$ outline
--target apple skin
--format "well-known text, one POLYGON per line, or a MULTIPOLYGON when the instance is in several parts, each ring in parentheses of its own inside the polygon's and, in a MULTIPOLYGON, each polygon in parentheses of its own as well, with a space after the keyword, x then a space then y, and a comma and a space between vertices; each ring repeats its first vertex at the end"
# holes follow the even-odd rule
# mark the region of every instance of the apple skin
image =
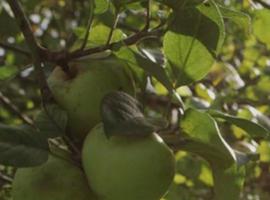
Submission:
POLYGON ((125 136, 115 135, 108 138, 106 137, 102 124, 98 124, 87 136, 84 143, 82 153, 82 163, 90 186, 97 195, 100 200, 159 200, 167 191, 173 179, 175 171, 175 162, 173 153, 158 135, 154 133, 144 137, 132 136, 125 136))
POLYGON ((125 92, 133 96, 135 95, 135 86, 130 69, 125 62, 115 58, 96 59, 90 59, 82 61, 78 61, 70 64, 70 70, 74 77, 69 77, 64 73, 60 67, 56 67, 48 79, 48 84, 57 103, 67 111, 69 119, 67 127, 67 131, 74 141, 78 140, 79 143, 83 141, 88 132, 97 124, 101 121, 100 110, 100 104, 103 97, 110 92, 120 90, 125 92))
POLYGON ((12 187, 12 195, 14 200, 97 200, 93 193, 90 189, 86 178, 84 172, 80 168, 73 164, 71 160, 65 156, 69 161, 59 158, 50 155, 48 161, 44 164, 40 166, 36 167, 24 168, 19 168, 16 172, 12 187))

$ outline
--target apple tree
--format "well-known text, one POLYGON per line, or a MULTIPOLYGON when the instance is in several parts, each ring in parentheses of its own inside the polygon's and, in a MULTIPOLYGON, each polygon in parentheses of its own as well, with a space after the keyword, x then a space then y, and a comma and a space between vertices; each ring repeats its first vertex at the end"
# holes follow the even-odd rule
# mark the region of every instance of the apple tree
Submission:
POLYGON ((223 200, 270 199, 270 91, 270 0, 54 0, 1 0, 0 7, 0 199, 27 200, 180 200, 223 200))

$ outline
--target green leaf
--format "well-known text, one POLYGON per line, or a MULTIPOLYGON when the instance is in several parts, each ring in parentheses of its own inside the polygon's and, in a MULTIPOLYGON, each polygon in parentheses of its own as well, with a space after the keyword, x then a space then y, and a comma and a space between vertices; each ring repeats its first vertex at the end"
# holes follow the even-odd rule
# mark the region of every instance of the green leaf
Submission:
POLYGON ((105 132, 108 137, 119 134, 123 135, 138 136, 142 136, 150 134, 157 130, 157 129, 166 124, 162 123, 157 124, 155 120, 145 118, 139 107, 140 107, 138 101, 131 96, 123 92, 112 92, 105 96, 102 101, 101 114, 105 132))
POLYGON ((175 81, 177 86, 185 85, 201 79, 208 73, 213 64, 218 53, 222 46, 225 36, 223 19, 217 6, 213 1, 207 1, 210 3, 200 5, 196 7, 189 7, 179 10, 174 11, 172 17, 172 22, 167 33, 165 34, 164 41, 164 53, 168 60, 168 65, 171 70, 172 77, 175 81))
MULTIPOLYGON (((162 84, 166 87, 168 91, 172 91, 173 87, 163 67, 140 54, 136 52, 129 48, 123 48, 115 54, 118 56, 118 57, 126 61, 133 69, 140 68, 142 69, 150 75, 154 77, 162 84)), ((141 71, 137 71, 138 73, 142 73, 141 71)))
POLYGON ((22 128, 7 126, 0 123, 0 163, 4 165, 12 166, 17 167, 27 167, 36 166, 41 164, 47 161, 48 157, 49 148, 48 146, 47 139, 38 132, 30 128, 22 128))
POLYGON ((188 140, 180 147, 184 150, 200 155, 210 163, 221 168, 225 168, 230 166, 237 159, 235 154, 231 147, 229 146, 223 138, 215 121, 209 114, 191 108, 186 110, 183 118, 181 121, 180 126, 182 130, 185 135, 183 136, 188 140))
POLYGON ((214 194, 215 192, 214 200, 238 200, 240 199, 240 195, 242 190, 245 178, 245 170, 244 166, 240 167, 238 167, 235 163, 228 168, 226 169, 219 168, 218 166, 212 165, 212 170, 214 181, 214 194))
POLYGON ((247 132, 251 137, 256 138, 262 138, 269 137, 270 131, 266 129, 262 126, 250 120, 242 118, 229 115, 215 110, 209 110, 208 113, 214 117, 217 118, 226 120, 226 121, 235 125, 247 132))
POLYGON ((246 14, 242 12, 235 10, 233 10, 223 6, 219 6, 219 8, 223 17, 224 18, 230 20, 236 24, 244 30, 245 30, 246 33, 250 33, 251 31, 251 18, 246 14))
POLYGON ((95 0, 95 14, 101 14, 107 11, 109 7, 109 1, 107 0, 95 0))
POLYGON ((0 67, 0 81, 10 78, 17 74, 18 70, 18 68, 17 67, 12 65, 13 66, 6 66, 0 67))
MULTIPOLYGON (((87 44, 87 46, 92 47, 94 46, 105 45, 108 39, 110 32, 111 29, 109 27, 102 25, 95 25, 91 30, 91 31, 87 44)), ((112 37, 111 42, 116 42, 121 40, 125 38, 125 36, 121 30, 119 29, 115 29, 112 37)), ((79 27, 75 29, 75 33, 79 39, 83 40, 85 36, 86 27, 79 27)))
POLYGON ((270 29, 270 10, 268 9, 263 9, 259 10, 256 10, 253 22, 253 31, 256 37, 262 42, 268 44, 266 45, 270 45, 270 33, 269 35, 270 29))
POLYGON ((66 112, 58 106, 56 105, 51 105, 46 107, 46 111, 44 110, 41 111, 36 118, 35 121, 36 126, 38 127, 40 131, 45 137, 49 138, 53 138, 63 136, 65 133, 66 128, 68 119, 68 116, 66 112))

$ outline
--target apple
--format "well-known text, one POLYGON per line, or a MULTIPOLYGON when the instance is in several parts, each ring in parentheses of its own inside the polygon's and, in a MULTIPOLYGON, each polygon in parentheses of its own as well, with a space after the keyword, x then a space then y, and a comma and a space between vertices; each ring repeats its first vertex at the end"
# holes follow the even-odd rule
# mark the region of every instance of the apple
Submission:
POLYGON ((94 128, 93 128, 87 136, 84 142, 82 152, 82 164, 89 182, 89 184, 99 199, 104 200, 158 200, 165 194, 173 179, 175 171, 175 162, 173 153, 160 137, 155 133, 146 136, 114 135, 108 138, 104 132, 103 124, 99 124, 94 128))
POLYGON ((113 57, 107 57, 109 58, 97 59, 89 59, 72 63, 69 70, 71 74, 67 75, 60 67, 56 67, 48 79, 48 84, 57 103, 67 111, 69 119, 67 127, 67 132, 74 139, 81 143, 87 134, 95 125, 101 121, 100 110, 100 103, 102 99, 107 93, 120 90, 125 92, 133 96, 135 95, 135 88, 131 72, 127 64, 123 61, 113 57))
POLYGON ((90 189, 87 180, 83 171, 73 163, 73 162, 66 154, 64 159, 50 155, 48 161, 44 164, 40 166, 27 168, 19 168, 16 172, 12 187, 12 195, 14 200, 97 200, 93 193, 90 189))

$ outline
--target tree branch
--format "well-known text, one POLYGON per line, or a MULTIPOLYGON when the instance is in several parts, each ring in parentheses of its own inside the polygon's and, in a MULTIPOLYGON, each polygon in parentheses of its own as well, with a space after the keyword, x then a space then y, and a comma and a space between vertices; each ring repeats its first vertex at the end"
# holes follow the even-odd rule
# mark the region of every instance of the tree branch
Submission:
POLYGON ((0 102, 2 102, 5 107, 20 118, 22 121, 31 126, 35 125, 34 124, 32 120, 33 119, 31 119, 27 116, 20 112, 20 111, 16 105, 12 103, 8 97, 4 96, 4 95, 1 91, 0 94, 0 102))
POLYGON ((260 4, 264 7, 268 9, 270 9, 270 5, 262 0, 252 0, 255 2, 260 4))
POLYGON ((0 47, 5 48, 3 49, 8 50, 16 52, 21 54, 27 57, 31 57, 31 56, 30 52, 27 51, 18 47, 10 45, 11 44, 8 44, 0 42, 0 47))
POLYGON ((107 45, 97 47, 86 49, 83 51, 78 50, 70 53, 68 55, 67 60, 77 59, 78 58, 92 54, 102 52, 107 50, 111 50, 116 47, 124 46, 129 46, 135 44, 141 39, 147 37, 158 36, 162 34, 163 32, 163 30, 158 29, 149 32, 145 31, 141 31, 123 40, 116 42, 111 43, 107 45))
POLYGON ((43 49, 39 44, 36 39, 31 28, 30 23, 25 14, 20 3, 16 0, 7 0, 8 3, 14 15, 18 25, 23 34, 27 44, 28 45, 31 52, 32 57, 40 87, 41 91, 42 97, 43 102, 50 96, 49 89, 47 85, 46 79, 42 68, 42 64, 41 51, 43 49))
POLYGON ((13 178, 7 175, 0 172, 0 179, 1 179, 6 182, 11 184, 13 182, 13 178))

